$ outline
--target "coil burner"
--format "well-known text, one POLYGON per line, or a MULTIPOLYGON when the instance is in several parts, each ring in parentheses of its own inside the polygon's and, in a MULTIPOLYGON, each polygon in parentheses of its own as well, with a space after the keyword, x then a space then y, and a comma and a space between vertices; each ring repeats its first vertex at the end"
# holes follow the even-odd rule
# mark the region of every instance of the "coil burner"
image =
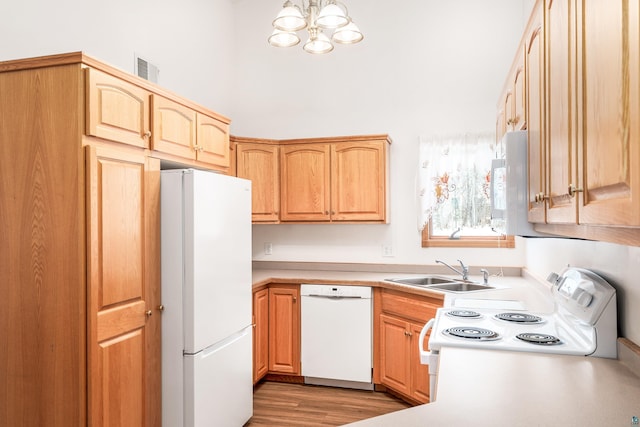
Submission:
POLYGON ((543 319, 540 317, 535 315, 524 313, 504 312, 506 313, 499 313, 494 316, 498 319, 505 321, 518 323, 523 324, 538 324, 543 322, 543 319))
POLYGON ((475 311, 469 310, 452 310, 446 312, 446 315, 451 317, 464 318, 480 318, 481 314, 475 311))
POLYGON ((487 329, 474 327, 462 326, 458 326, 446 329, 442 332, 446 335, 454 337, 463 339, 467 339, 479 341, 485 341, 496 340, 500 339, 500 335, 493 331, 487 329))
POLYGON ((562 341, 558 338, 554 336, 546 334, 532 333, 523 333, 516 335, 516 338, 526 342, 538 345, 553 345, 562 344, 562 341))

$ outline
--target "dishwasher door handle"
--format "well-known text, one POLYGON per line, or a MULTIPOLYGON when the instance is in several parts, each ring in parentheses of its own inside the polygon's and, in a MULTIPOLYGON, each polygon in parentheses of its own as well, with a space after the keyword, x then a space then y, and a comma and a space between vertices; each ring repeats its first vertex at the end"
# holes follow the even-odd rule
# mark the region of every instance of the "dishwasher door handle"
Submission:
POLYGON ((352 295, 334 295, 314 294, 310 294, 306 295, 301 295, 304 296, 320 298, 341 299, 360 299, 364 298, 362 296, 352 295))

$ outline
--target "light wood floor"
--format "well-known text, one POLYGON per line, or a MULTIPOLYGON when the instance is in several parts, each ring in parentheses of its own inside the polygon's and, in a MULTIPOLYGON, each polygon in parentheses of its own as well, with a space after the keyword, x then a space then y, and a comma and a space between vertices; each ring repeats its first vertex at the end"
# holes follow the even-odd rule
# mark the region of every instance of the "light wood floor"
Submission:
POLYGON ((257 385, 254 390, 254 415, 244 427, 289 426, 302 426, 306 427, 323 426, 338 426, 364 419, 410 407, 410 405, 387 393, 309 385, 284 383, 266 381, 257 385))

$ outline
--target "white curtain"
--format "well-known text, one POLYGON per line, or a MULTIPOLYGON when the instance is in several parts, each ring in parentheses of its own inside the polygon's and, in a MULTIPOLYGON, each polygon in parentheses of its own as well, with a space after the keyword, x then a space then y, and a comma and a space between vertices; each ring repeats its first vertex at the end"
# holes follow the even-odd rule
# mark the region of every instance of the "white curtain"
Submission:
POLYGON ((484 132, 420 137, 419 150, 419 161, 417 178, 418 228, 422 231, 436 211, 443 217, 451 220, 451 227, 472 227, 482 219, 477 217, 482 211, 478 209, 482 204, 485 211, 489 205, 489 188, 491 161, 495 155, 495 134, 491 132, 484 132))

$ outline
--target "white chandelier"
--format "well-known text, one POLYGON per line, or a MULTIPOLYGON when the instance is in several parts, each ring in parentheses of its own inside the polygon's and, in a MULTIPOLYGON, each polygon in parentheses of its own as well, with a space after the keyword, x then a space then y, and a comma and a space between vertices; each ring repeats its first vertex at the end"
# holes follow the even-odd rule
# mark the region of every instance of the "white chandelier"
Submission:
POLYGON ((302 0, 302 9, 288 0, 284 4, 282 9, 273 22, 274 30, 268 40, 271 45, 277 47, 289 47, 297 45, 301 40, 295 32, 306 28, 310 37, 302 48, 307 52, 317 54, 329 53, 334 49, 333 42, 343 44, 351 44, 358 43, 363 39, 363 35, 349 16, 345 5, 334 0, 302 0), (334 31, 330 40, 322 31, 326 29, 334 31))

